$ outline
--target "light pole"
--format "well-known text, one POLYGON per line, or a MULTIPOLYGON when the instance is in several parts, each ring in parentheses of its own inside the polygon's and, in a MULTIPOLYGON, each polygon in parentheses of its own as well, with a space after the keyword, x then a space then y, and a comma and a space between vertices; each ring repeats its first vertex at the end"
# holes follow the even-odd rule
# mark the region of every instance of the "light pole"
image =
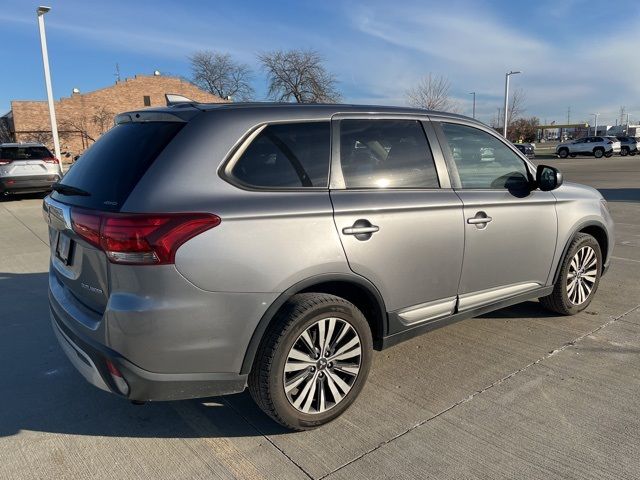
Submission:
POLYGON ((601 114, 597 113, 590 114, 594 116, 594 134, 592 135, 596 136, 597 134, 598 116, 601 114))
POLYGON ((47 6, 39 6, 36 11, 38 20, 41 44, 42 55, 46 88, 47 92, 49 110, 51 127, 54 144, 55 155, 59 162, 60 173, 62 170, 60 147, 57 126, 50 74, 48 55, 44 21, 44 15, 52 9, 47 6))
POLYGON ((511 75, 520 74, 520 71, 509 71, 505 76, 505 87, 504 110, 504 126, 503 137, 507 138, 508 114, 508 98, 509 82, 509 78, 511 75))
POLYGON ((472 118, 476 119, 475 118, 476 104, 476 92, 471 92, 468 94, 473 95, 473 109, 472 118))
POLYGON ((630 115, 628 112, 626 115, 627 117, 625 133, 625 135, 628 135, 629 127, 629 119, 630 115))

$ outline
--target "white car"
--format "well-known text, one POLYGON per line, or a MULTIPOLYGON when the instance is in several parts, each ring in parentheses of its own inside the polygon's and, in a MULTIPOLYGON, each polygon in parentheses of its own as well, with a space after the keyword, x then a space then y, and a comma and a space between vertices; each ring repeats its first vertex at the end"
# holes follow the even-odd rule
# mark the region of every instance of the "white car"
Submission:
POLYGON ((604 156, 609 157, 615 153, 619 153, 621 148, 621 142, 614 137, 598 136, 590 136, 559 144, 556 148, 556 154, 561 158, 574 157, 579 154, 582 155, 592 155, 599 159, 604 156))
POLYGON ((60 180, 61 174, 59 161, 42 143, 1 143, 0 148, 0 194, 44 192, 51 191, 52 185, 60 180))

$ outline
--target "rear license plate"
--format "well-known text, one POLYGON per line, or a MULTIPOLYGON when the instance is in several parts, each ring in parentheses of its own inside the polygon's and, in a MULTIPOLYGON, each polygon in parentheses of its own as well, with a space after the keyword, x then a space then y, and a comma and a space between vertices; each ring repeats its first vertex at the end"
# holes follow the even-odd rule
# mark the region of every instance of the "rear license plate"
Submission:
POLYGON ((56 249, 56 254, 59 259, 62 260, 65 265, 69 265, 69 261, 71 246, 71 239, 64 234, 60 233, 58 236, 58 239, 56 249))

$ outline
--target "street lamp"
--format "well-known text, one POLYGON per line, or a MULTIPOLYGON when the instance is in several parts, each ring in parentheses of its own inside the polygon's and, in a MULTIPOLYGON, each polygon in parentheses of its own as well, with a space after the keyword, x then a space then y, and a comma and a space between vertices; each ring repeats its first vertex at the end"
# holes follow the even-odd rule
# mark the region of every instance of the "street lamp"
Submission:
POLYGON ((505 87, 504 110, 504 124, 503 137, 507 138, 508 114, 508 98, 509 82, 509 78, 511 75, 520 74, 522 71, 511 71, 505 74, 505 87))
POLYGON ((473 111, 472 118, 476 119, 475 118, 476 106, 476 92, 471 92, 468 94, 473 95, 473 111))
POLYGON ((597 134, 597 129, 599 113, 592 113, 591 115, 595 116, 594 117, 594 134, 592 135, 596 136, 597 134))
MULTIPOLYGON (((36 11, 38 20, 41 44, 45 81, 47 93, 51 127, 54 144, 55 155, 59 162, 61 162, 60 146, 59 141, 54 104, 50 74, 47 46, 44 21, 44 15, 52 9, 47 6, 39 6, 36 11)), ((60 172, 62 173, 62 165, 59 163, 60 172)))

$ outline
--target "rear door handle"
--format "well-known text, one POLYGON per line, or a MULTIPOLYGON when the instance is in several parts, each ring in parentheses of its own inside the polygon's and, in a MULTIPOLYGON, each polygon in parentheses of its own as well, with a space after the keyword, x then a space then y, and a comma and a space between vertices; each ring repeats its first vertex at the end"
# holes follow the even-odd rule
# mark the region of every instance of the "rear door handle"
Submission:
POLYGON ((488 216, 484 211, 478 211, 475 216, 467 219, 467 223, 469 224, 476 225, 480 228, 483 228, 488 223, 492 221, 492 217, 488 216))
POLYGON ((368 220, 364 219, 358 219, 352 226, 343 228, 341 232, 345 235, 353 235, 357 238, 355 239, 363 241, 371 238, 372 234, 377 232, 381 229, 377 226, 371 224, 368 220))

